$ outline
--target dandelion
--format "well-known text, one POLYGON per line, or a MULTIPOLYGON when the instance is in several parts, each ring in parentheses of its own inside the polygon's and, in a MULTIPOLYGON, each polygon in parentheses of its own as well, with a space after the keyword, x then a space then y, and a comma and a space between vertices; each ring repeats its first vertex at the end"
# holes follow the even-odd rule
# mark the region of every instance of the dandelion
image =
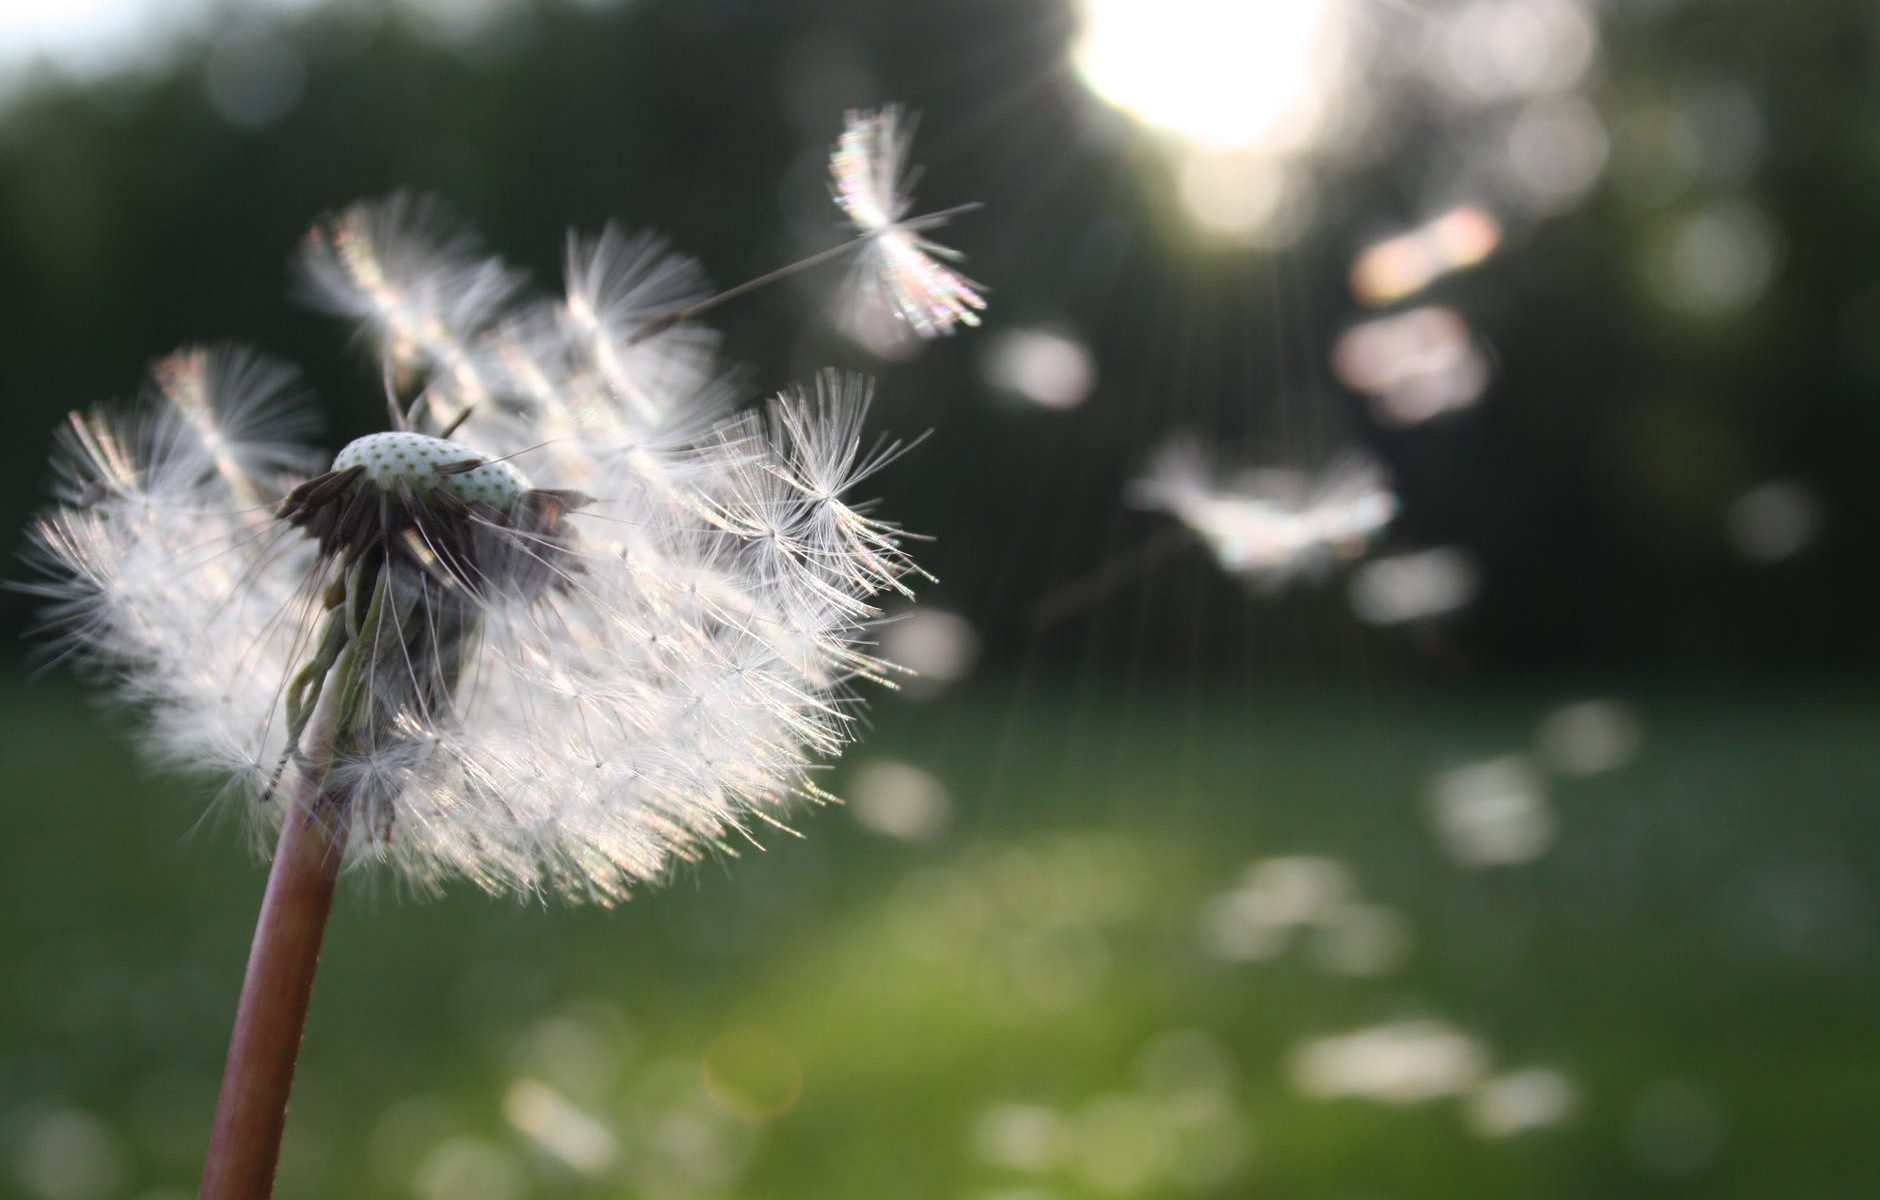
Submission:
POLYGON ((521 278, 429 202, 401 196, 353 206, 314 227, 301 249, 301 279, 316 305, 352 320, 380 354, 391 429, 353 440, 325 465, 306 440, 316 424, 290 370, 243 349, 187 349, 157 364, 147 404, 74 414, 57 438, 53 505, 34 530, 39 581, 59 652, 102 669, 147 715, 147 741, 163 761, 225 776, 229 803, 276 849, 234 1031, 202 1196, 267 1195, 326 916, 341 868, 381 865, 418 893, 461 879, 490 892, 608 904, 783 820, 792 802, 824 798, 815 776, 855 735, 856 682, 890 673, 869 651, 877 598, 915 574, 899 530, 853 493, 903 447, 862 441, 871 388, 864 379, 829 372, 751 412, 734 414, 711 334, 690 321, 711 299, 701 270, 652 239, 613 232, 571 240, 562 297, 524 299, 521 278))
POLYGON ((1131 484, 1131 496, 1139 506, 1170 513, 1205 543, 1223 570, 1271 591, 1302 575, 1320 571, 1333 561, 1359 556, 1394 518, 1399 502, 1385 484, 1383 469, 1361 452, 1348 452, 1323 471, 1273 470, 1247 471, 1229 479, 1206 459, 1197 443, 1180 438, 1165 445, 1152 459, 1144 477, 1131 484))
POLYGON ((914 125, 897 105, 875 110, 850 112, 829 166, 834 199, 864 239, 863 258, 857 265, 858 295, 894 313, 921 338, 950 334, 957 325, 977 326, 986 303, 978 284, 940 262, 960 260, 959 252, 927 238, 924 232, 945 225, 962 207, 911 218, 911 187, 918 175, 906 166, 914 125))

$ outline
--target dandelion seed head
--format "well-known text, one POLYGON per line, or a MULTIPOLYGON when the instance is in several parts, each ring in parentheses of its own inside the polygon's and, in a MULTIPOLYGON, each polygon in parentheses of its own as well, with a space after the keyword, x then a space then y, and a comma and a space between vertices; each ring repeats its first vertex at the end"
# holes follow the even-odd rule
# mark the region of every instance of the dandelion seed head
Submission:
POLYGON ((55 650, 97 667, 146 713, 146 738, 162 762, 219 774, 259 844, 283 820, 286 788, 304 778, 318 788, 352 865, 384 864, 416 893, 464 879, 486 890, 608 903, 788 820, 795 803, 824 796, 816 776, 856 735, 856 686, 891 674, 871 652, 883 593, 908 594, 916 571, 899 528, 876 514, 858 488, 902 451, 898 442, 865 442, 868 381, 831 372, 739 413, 711 333, 673 315, 704 290, 703 273, 655 239, 612 231, 570 241, 563 294, 539 298, 428 202, 403 196, 351 206, 321 224, 303 245, 302 273, 321 305, 367 332, 403 407, 399 428, 358 438, 329 460, 306 441, 315 423, 290 371, 242 350, 183 351, 159 364, 145 405, 75 413, 56 439, 53 505, 36 526, 33 550, 55 650))

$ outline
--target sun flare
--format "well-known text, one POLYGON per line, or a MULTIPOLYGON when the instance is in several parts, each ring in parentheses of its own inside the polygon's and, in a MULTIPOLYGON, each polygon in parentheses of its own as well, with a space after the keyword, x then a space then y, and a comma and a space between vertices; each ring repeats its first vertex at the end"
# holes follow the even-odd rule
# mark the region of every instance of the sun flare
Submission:
POLYGON ((1349 25, 1342 0, 1081 0, 1081 30, 1075 53, 1076 65, 1089 86, 1113 105, 1147 124, 1203 146, 1284 153, 1309 143, 1322 122, 1348 55, 1349 25))

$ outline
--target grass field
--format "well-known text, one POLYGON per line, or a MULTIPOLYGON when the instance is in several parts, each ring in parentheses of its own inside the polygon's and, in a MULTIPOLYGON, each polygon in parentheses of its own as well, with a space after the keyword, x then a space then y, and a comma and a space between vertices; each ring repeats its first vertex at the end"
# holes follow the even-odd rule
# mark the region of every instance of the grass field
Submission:
MULTIPOLYGON (((803 815, 801 831, 610 912, 555 910, 462 894, 420 904, 358 877, 333 922, 290 1124, 281 1196, 1056 1200, 1084 1197, 1452 1198, 1678 1196, 1792 1200, 1872 1194, 1880 997, 1880 911, 1876 907, 1879 700, 1806 694, 1630 696, 1645 735, 1637 755, 1614 769, 1545 783, 1558 840, 1535 862, 1468 870, 1443 852, 1424 813, 1428 779, 1455 764, 1528 751, 1548 702, 1525 696, 1322 695, 1311 702, 1189 693, 980 687, 932 701, 880 705, 877 728, 844 770, 889 757, 932 771, 954 799, 949 822, 919 841, 880 836, 840 808, 803 815), (1249 863, 1313 855, 1263 878, 1292 881, 1297 920, 1234 925, 1249 863), (1375 920, 1353 949, 1328 931, 1355 898, 1375 920), (1379 1027, 1368 1041, 1314 1041, 1379 1027)), ((100 714, 58 683, 7 690, 0 753, 0 961, 0 1193, 58 1200, 191 1196, 263 871, 228 824, 199 823, 201 787, 141 772, 116 714, 100 714)))

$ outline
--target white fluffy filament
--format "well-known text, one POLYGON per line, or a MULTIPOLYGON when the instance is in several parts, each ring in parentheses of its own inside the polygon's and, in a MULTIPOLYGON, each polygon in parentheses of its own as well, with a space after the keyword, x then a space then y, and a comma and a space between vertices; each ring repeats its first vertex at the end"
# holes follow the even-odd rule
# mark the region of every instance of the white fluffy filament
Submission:
POLYGON ((914 128, 897 105, 877 110, 849 112, 829 165, 834 200, 867 241, 852 286, 860 302, 882 305, 923 339, 952 333, 957 325, 977 326, 986 303, 978 284, 939 260, 958 261, 960 253, 925 236, 924 231, 943 226, 958 209, 912 218, 911 186, 917 174, 906 165, 914 128))

